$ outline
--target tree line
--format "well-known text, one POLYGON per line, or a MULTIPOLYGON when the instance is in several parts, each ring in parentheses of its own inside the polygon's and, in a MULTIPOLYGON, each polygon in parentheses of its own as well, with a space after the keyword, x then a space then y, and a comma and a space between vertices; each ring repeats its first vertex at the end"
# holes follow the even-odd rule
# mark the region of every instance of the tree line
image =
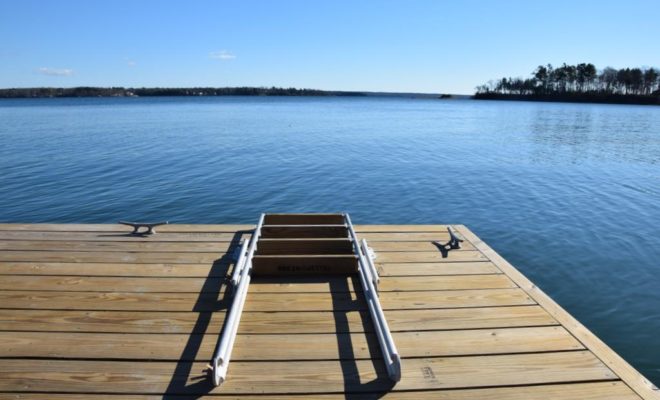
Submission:
POLYGON ((575 65, 569 65, 565 63, 559 67, 554 67, 550 64, 538 66, 531 74, 529 78, 517 78, 505 77, 477 87, 475 98, 496 98, 496 95, 537 97, 542 99, 555 97, 564 98, 574 97, 587 99, 590 97, 604 99, 610 98, 633 97, 637 99, 646 97, 653 102, 660 100, 660 71, 654 68, 624 68, 618 69, 607 67, 599 71, 593 63, 582 63, 575 65))
POLYGON ((206 87, 184 88, 135 88, 113 87, 89 87, 57 88, 40 87, 36 88, 22 88, 0 89, 0 98, 32 98, 55 97, 123 97, 142 96, 146 97, 153 96, 360 96, 365 94, 358 92, 349 92, 327 91, 312 89, 282 88, 276 87, 224 87, 220 88, 206 87))

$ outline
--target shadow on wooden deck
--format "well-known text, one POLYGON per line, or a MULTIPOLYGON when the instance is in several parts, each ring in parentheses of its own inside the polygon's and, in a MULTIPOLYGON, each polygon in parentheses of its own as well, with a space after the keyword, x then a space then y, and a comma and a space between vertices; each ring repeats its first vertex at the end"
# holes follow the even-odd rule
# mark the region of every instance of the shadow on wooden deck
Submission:
MULTIPOLYGON (((231 303, 232 293, 228 285, 229 281, 227 277, 222 284, 218 285, 217 276, 228 276, 229 266, 234 264, 233 256, 234 248, 238 246, 243 235, 251 234, 251 231, 237 231, 232 238, 228 251, 213 263, 205 280, 192 311, 198 313, 198 317, 191 332, 180 358, 175 368, 169 384, 162 399, 180 399, 179 395, 188 395, 192 398, 200 397, 211 392, 214 388, 207 371, 193 371, 194 361, 199 352, 204 335, 218 335, 214 332, 207 332, 213 313, 222 310, 227 310, 231 303), (188 381, 196 382, 187 386, 188 381), (208 304, 214 304, 210 310, 208 304)), ((209 362, 212 355, 209 355, 209 362)))
MULTIPOLYGON (((342 310, 333 312, 335 320, 335 332, 346 332, 345 340, 341 340, 337 334, 340 363, 344 379, 344 394, 346 399, 352 399, 357 398, 364 399, 364 392, 374 393, 374 397, 381 397, 375 393, 384 394, 394 386, 394 382, 390 380, 386 369, 383 364, 383 358, 376 335, 365 332, 373 332, 373 323, 371 317, 368 313, 360 313, 363 331, 367 340, 371 361, 377 374, 377 378, 369 382, 361 382, 360 376, 356 361, 350 334, 350 328, 347 313, 364 310, 366 301, 361 291, 356 293, 356 299, 352 300, 352 295, 347 280, 331 281, 330 287, 333 303, 333 310, 342 310)), ((354 288, 360 288, 361 284, 356 275, 350 276, 354 288)))
MULTIPOLYGON (((393 387, 394 383, 389 379, 387 371, 382 362, 382 356, 377 338, 373 331, 371 316, 365 311, 366 303, 361 291, 353 294, 349 285, 349 278, 354 288, 361 288, 361 283, 355 274, 339 280, 336 275, 329 279, 327 274, 318 276, 278 277, 273 280, 283 283, 289 282, 328 283, 329 291, 332 297, 333 311, 335 326, 337 337, 339 363, 344 379, 344 392, 347 399, 370 397, 379 397, 393 387), (366 336, 370 357, 378 377, 368 382, 362 382, 355 356, 348 317, 348 312, 357 312, 361 315, 362 333, 366 336)), ((239 244, 242 237, 252 231, 238 231, 232 239, 230 250, 215 261, 203 285, 193 310, 199 314, 197 319, 171 378, 163 398, 180 400, 182 395, 191 399, 199 398, 212 392, 215 388, 212 384, 207 371, 193 371, 194 361, 208 355, 198 356, 204 335, 221 336, 214 332, 207 332, 213 312, 227 310, 231 303, 233 293, 228 286, 228 278, 219 286, 217 276, 228 276, 229 264, 233 265, 233 248, 239 244)), ((306 361, 290 361, 303 363, 306 361)))

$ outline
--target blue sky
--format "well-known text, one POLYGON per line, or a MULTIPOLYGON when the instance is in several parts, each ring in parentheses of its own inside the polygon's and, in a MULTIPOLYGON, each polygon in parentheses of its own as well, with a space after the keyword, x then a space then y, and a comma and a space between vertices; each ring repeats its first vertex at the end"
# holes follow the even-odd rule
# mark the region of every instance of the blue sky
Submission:
POLYGON ((527 76, 538 64, 592 62, 599 67, 648 66, 660 67, 660 1, 537 1, 437 0, 365 1, 317 0, 295 1, 202 1, 0 0, 0 87, 61 86, 277 86, 348 90, 472 93, 475 86, 502 76, 527 76))

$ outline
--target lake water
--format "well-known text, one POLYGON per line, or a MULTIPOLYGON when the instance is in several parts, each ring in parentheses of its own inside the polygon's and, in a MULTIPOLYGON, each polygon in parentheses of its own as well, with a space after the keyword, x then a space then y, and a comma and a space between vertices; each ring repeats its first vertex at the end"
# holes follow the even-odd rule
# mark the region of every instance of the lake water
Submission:
POLYGON ((86 222, 109 223, 122 219, 161 220, 183 223, 255 223, 260 212, 350 212, 355 223, 461 223, 468 226, 656 384, 660 384, 660 146, 660 107, 607 105, 378 98, 314 98, 228 97, 220 98, 160 98, 0 100, 0 222, 86 222))

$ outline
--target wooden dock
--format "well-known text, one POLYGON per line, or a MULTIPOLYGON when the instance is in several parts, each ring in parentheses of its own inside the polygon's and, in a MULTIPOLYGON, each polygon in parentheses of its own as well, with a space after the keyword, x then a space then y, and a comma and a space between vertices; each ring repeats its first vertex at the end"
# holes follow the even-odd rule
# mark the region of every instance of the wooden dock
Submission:
POLYGON ((380 299, 402 359, 402 380, 393 386, 379 360, 380 352, 356 276, 257 277, 251 283, 234 350, 227 383, 214 388, 205 372, 223 325, 229 298, 225 279, 231 273, 234 250, 240 241, 250 237, 251 225, 167 225, 150 237, 131 236, 124 225, 0 224, 0 399, 120 399, 197 398, 204 395, 267 399, 358 398, 543 400, 552 399, 660 399, 653 385, 470 231, 460 224, 452 227, 464 241, 460 250, 450 250, 446 259, 432 242, 449 240, 445 225, 357 225, 357 237, 367 239, 377 256, 376 263, 381 276, 380 299))

